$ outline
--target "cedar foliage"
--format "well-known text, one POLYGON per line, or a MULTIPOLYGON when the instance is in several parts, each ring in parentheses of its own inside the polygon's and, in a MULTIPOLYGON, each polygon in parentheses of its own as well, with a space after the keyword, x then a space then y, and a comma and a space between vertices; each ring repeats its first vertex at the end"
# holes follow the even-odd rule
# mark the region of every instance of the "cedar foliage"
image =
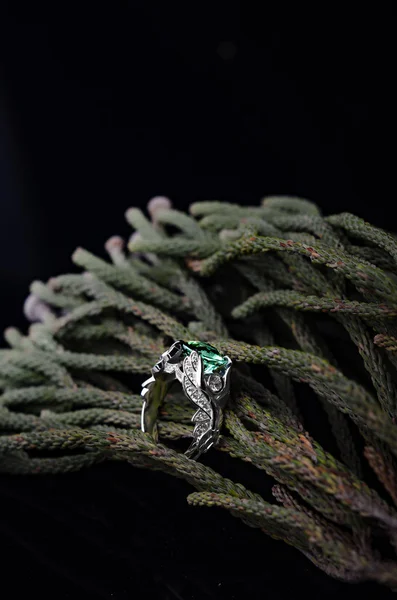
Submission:
POLYGON ((374 580, 397 589, 397 431, 396 427, 397 307, 397 238, 348 213, 324 217, 314 203, 299 198, 266 197, 259 206, 244 207, 223 202, 199 202, 190 206, 190 216, 174 210, 165 198, 154 198, 148 205, 150 220, 138 209, 130 208, 125 216, 135 231, 126 249, 123 240, 115 236, 105 244, 110 260, 103 260, 80 248, 74 252, 73 261, 84 273, 63 275, 33 284, 24 311, 32 323, 27 336, 12 327, 4 334, 10 347, 0 351, 0 471, 21 474, 58 473, 81 469, 103 460, 126 460, 136 467, 161 470, 188 481, 195 490, 187 499, 194 506, 222 507, 247 524, 296 547, 327 574, 347 581, 374 580), (183 451, 192 432, 192 410, 178 390, 169 394, 161 410, 158 444, 140 430, 140 385, 161 353, 176 339, 209 341, 234 361, 231 399, 224 416, 223 433, 216 450, 265 472, 274 482, 274 503, 205 465, 186 458, 183 451), (316 414, 327 415, 327 431, 316 431, 316 414))

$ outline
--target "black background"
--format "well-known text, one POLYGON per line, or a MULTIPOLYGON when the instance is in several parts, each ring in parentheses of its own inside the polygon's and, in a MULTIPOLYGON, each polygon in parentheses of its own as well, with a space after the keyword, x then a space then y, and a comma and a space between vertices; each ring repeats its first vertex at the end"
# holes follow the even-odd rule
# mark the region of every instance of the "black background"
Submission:
MULTIPOLYGON (((266 6, 243 6, 236 2, 178 3, 136 1, 119 3, 80 3, 77 8, 62 2, 51 7, 1 5, 0 36, 0 177, 1 211, 0 262, 2 289, 1 328, 11 325, 27 328, 21 311, 30 281, 73 270, 69 256, 78 244, 103 255, 103 243, 113 234, 129 235, 123 212, 130 206, 144 207, 152 195, 168 195, 181 210, 199 199, 219 199, 256 204, 263 195, 281 193, 315 199, 326 213, 351 211, 383 227, 394 229, 393 110, 394 49, 390 15, 336 12, 324 4, 319 12, 273 14, 266 6)), ((220 510, 190 508, 184 499, 191 490, 185 482, 111 463, 77 474, 44 478, 0 477, 0 531, 3 553, 0 589, 11 599, 33 594, 43 598, 150 598, 187 600, 314 597, 390 597, 386 589, 370 584, 350 586, 327 578, 298 552, 255 531, 220 510)), ((268 498, 271 485, 264 476, 233 464, 229 476, 262 491, 268 498)), ((222 456, 205 456, 205 463, 221 467, 222 456)))

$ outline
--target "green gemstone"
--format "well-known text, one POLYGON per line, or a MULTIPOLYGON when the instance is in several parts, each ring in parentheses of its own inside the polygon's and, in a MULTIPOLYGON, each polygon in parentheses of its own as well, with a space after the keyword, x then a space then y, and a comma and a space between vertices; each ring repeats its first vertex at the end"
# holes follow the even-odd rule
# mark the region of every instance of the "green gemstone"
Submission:
POLYGON ((199 341, 189 341, 182 346, 184 350, 183 355, 186 356, 190 354, 194 349, 198 352, 202 358, 204 369, 204 373, 207 374, 222 370, 228 363, 228 359, 220 355, 216 349, 210 344, 199 341))

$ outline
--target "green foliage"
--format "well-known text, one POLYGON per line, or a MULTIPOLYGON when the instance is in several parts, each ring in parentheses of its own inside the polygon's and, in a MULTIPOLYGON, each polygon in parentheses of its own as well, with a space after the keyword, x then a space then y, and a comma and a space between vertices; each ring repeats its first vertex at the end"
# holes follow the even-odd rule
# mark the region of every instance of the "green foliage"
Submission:
POLYGON ((86 272, 76 275, 68 274, 32 284, 30 302, 37 307, 27 336, 10 327, 4 334, 11 349, 0 350, 0 471, 29 474, 68 472, 106 460, 125 460, 138 467, 161 470, 188 481, 196 490, 187 499, 194 506, 220 507, 271 536, 293 545, 328 574, 349 581, 372 579, 397 589, 397 559, 383 558, 377 544, 382 536, 397 550, 397 414, 397 238, 348 213, 323 217, 317 205, 299 198, 268 197, 258 206, 245 207, 219 202, 201 202, 191 205, 191 217, 172 209, 165 199, 149 206, 150 220, 139 210, 131 207, 125 216, 137 233, 131 237, 126 254, 121 238, 113 238, 105 245, 112 261, 105 261, 79 248, 72 260, 86 272), (225 412, 222 436, 215 450, 263 471, 273 482, 274 503, 268 502, 260 494, 183 455, 183 446, 192 435, 191 410, 180 392, 171 392, 160 411, 158 444, 140 430, 140 384, 165 348, 175 339, 207 341, 234 360, 232 398, 225 412), (314 416, 323 413, 329 420, 328 442, 318 438, 314 416))

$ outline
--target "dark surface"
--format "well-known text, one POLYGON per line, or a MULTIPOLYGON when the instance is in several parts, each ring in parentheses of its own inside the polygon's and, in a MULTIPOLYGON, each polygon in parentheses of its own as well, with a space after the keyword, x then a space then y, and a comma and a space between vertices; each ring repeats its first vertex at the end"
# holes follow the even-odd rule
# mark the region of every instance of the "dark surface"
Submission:
MULTIPOLYGON (((10 324, 26 328, 21 309, 30 282, 73 269, 69 257, 77 244, 102 253, 105 240, 112 234, 129 235, 122 213, 131 205, 143 207, 152 195, 169 195, 179 209, 200 198, 255 203, 265 194, 286 193, 317 200, 325 212, 353 211, 380 226, 394 228, 388 141, 392 111, 388 109, 393 69, 387 15, 356 16, 348 23, 346 15, 289 15, 288 23, 269 14, 250 14, 234 2, 216 3, 216 8, 186 3, 185 8, 171 8, 167 2, 128 2, 123 7, 72 11, 67 3, 51 11, 10 10, 0 18, 0 188, 2 207, 0 262, 2 286, 1 329, 10 324)), ((74 475, 40 478, 0 477, 0 529, 4 551, 0 589, 6 597, 106 598, 217 599, 320 597, 390 597, 380 585, 349 586, 326 577, 294 549, 269 539, 220 510, 191 508, 184 501, 190 486, 163 475, 139 471, 125 465, 108 464, 74 475)), ((270 480, 235 463, 229 476, 269 495, 270 480)), ((205 463, 219 463, 224 457, 205 456, 205 463)))

